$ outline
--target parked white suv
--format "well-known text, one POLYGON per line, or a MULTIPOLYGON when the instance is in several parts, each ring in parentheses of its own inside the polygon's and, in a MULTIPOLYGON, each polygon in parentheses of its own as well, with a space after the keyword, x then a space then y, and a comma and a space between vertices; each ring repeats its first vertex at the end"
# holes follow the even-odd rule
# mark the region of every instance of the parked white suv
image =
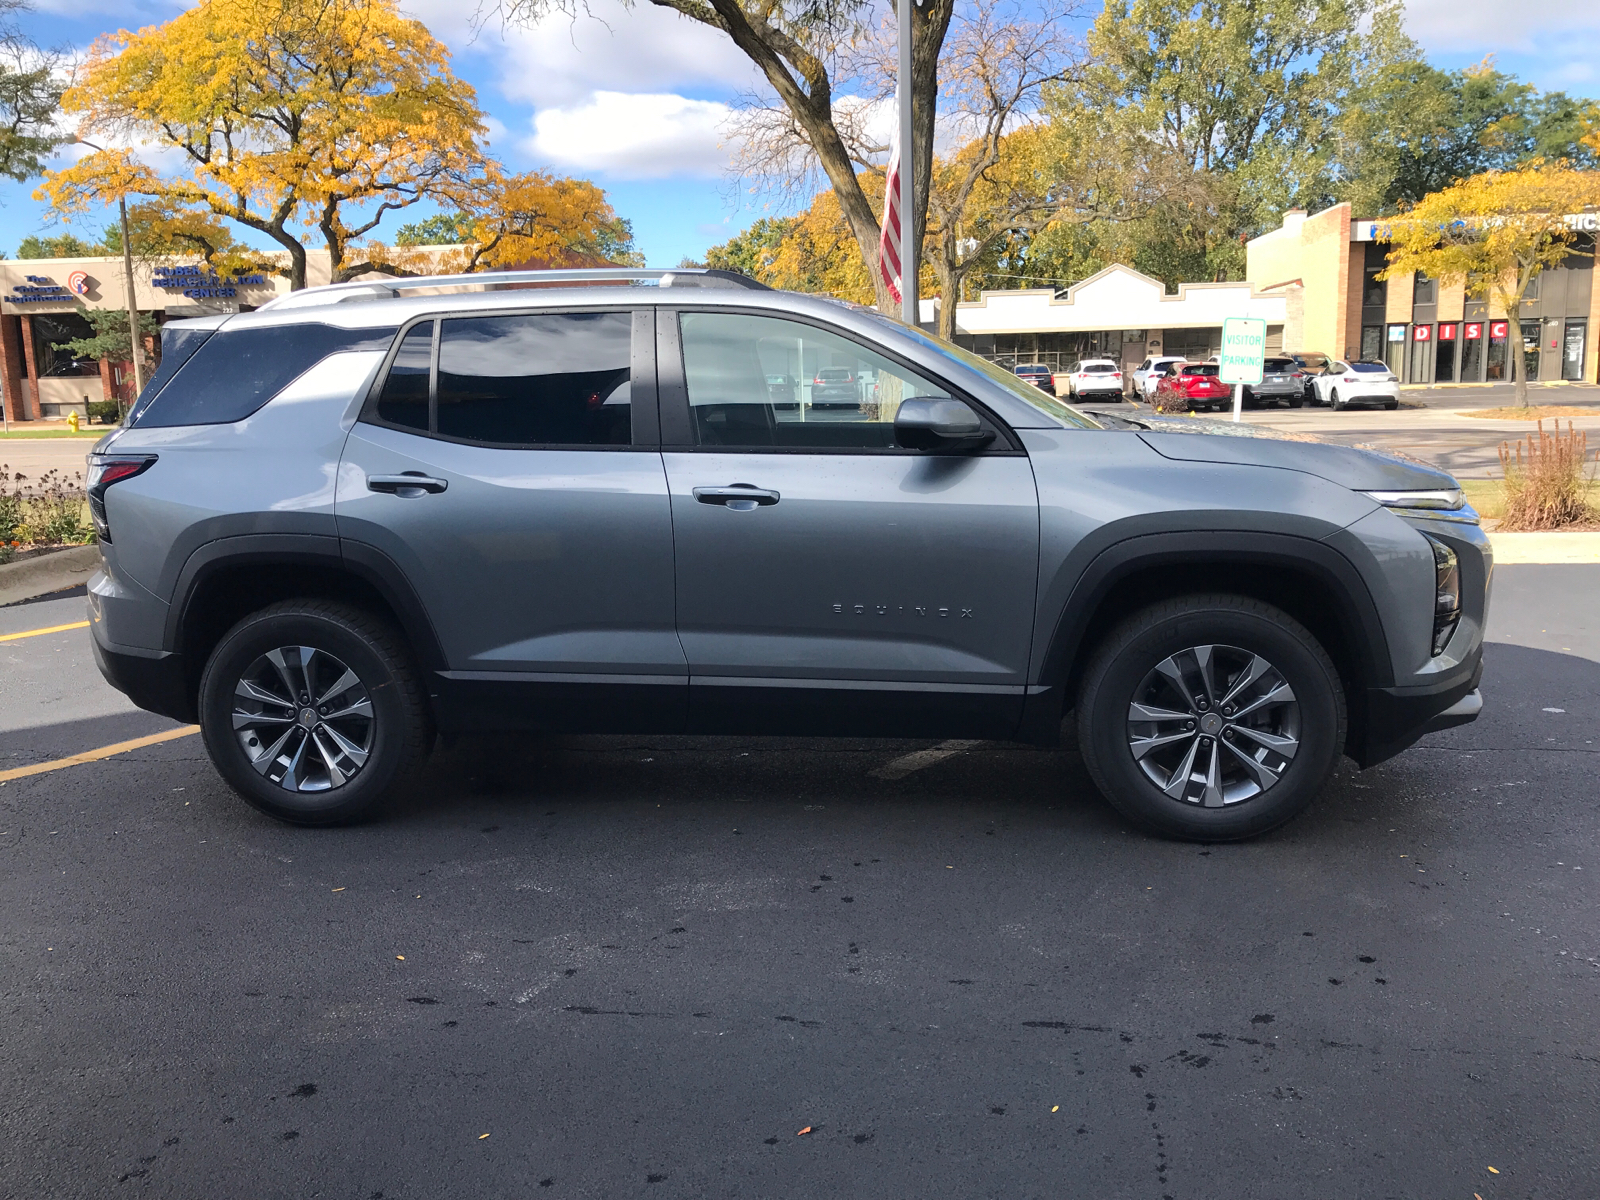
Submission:
POLYGON ((1120 365, 1110 358, 1098 358, 1078 361, 1070 365, 1066 374, 1068 396, 1086 399, 1098 396, 1104 399, 1121 399, 1123 392, 1123 378, 1120 365))
POLYGON ((1169 364, 1176 362, 1181 363, 1188 361, 1184 355, 1147 357, 1133 373, 1134 388, 1139 397, 1147 401, 1153 397, 1159 381, 1169 364))
POLYGON ((1398 379, 1385 363, 1361 361, 1351 362, 1336 361, 1332 363, 1326 373, 1312 380, 1317 403, 1330 405, 1335 410, 1347 408, 1357 404, 1379 406, 1391 410, 1399 408, 1398 379))

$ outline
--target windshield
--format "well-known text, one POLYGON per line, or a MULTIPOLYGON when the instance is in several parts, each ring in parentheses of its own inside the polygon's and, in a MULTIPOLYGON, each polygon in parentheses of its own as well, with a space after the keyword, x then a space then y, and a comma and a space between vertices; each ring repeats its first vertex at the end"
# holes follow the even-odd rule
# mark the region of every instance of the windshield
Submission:
POLYGON ((1011 395, 1053 419, 1077 428, 1100 429, 1106 428, 1086 414, 1063 403, 1004 368, 978 355, 874 312, 869 312, 870 316, 893 327, 897 332, 911 338, 955 364, 977 372, 1008 391, 1011 395))

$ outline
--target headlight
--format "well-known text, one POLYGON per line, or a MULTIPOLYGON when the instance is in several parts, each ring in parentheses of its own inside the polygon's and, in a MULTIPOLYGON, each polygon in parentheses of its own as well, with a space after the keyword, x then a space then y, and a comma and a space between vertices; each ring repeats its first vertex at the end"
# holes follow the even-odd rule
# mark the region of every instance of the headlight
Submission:
POLYGON ((1430 535, 1424 534, 1433 551, 1436 574, 1432 651, 1434 658, 1441 655, 1459 623, 1461 610, 1461 589, 1458 556, 1448 545, 1430 535))
POLYGON ((1454 510, 1462 508, 1465 503, 1464 491, 1457 489, 1450 489, 1410 491, 1371 491, 1364 493, 1384 507, 1442 510, 1454 510))

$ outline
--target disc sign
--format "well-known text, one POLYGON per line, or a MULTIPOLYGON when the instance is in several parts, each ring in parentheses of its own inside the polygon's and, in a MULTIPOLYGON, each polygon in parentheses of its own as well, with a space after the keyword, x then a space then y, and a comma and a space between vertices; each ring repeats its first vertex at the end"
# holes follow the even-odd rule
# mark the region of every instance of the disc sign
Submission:
POLYGON ((1226 318, 1223 325, 1220 359, 1219 380, 1226 384, 1259 385, 1262 381, 1265 350, 1266 323, 1263 319, 1245 318, 1226 318))

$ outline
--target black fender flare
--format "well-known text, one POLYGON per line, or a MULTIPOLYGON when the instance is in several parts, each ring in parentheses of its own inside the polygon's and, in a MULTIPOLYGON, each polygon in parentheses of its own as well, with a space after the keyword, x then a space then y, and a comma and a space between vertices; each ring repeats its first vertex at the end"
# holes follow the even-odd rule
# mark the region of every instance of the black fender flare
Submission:
POLYGON ((1068 687, 1083 648, 1082 642, 1102 602, 1118 583, 1147 568, 1233 564, 1294 569, 1327 589, 1340 630, 1362 676, 1357 685, 1365 688, 1393 685, 1393 669, 1384 628, 1372 595, 1359 570, 1346 556, 1322 540, 1282 533, 1219 530, 1154 533, 1131 536, 1101 549, 1080 573, 1057 619, 1039 666, 1038 684, 1056 688, 1068 687))
POLYGON ((393 611, 417 656, 419 666, 426 672, 442 670, 446 665, 441 642, 415 590, 395 562, 376 548, 321 534, 241 534, 217 539, 199 546, 189 555, 177 577, 163 635, 163 650, 182 652, 183 634, 195 598, 207 578, 221 570, 238 565, 308 566, 347 574, 371 586, 393 611))

